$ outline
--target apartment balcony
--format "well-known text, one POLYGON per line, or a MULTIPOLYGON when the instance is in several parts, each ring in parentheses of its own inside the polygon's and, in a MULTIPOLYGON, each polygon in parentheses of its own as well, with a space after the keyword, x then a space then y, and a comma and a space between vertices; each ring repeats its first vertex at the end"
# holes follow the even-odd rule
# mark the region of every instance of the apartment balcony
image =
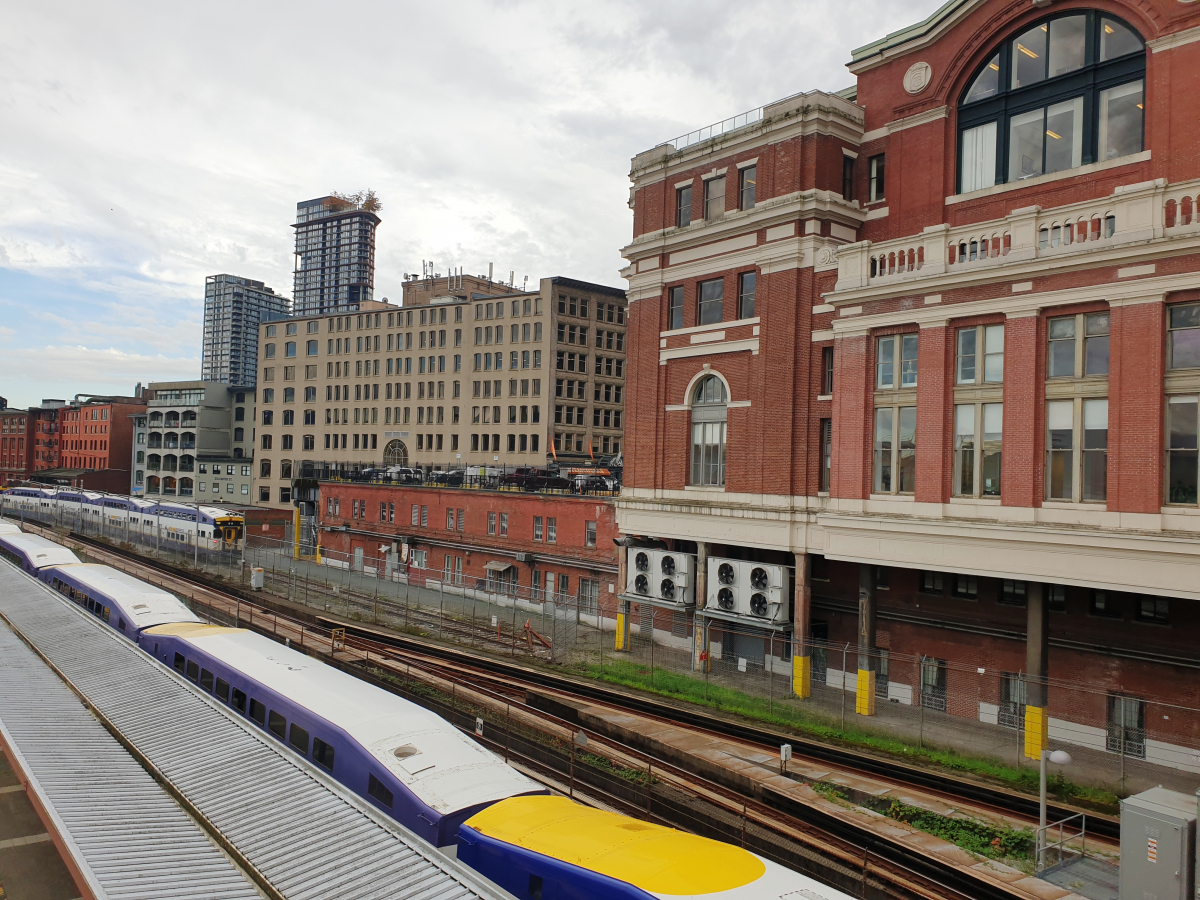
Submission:
POLYGON ((1123 261, 1132 255, 1159 256, 1164 242, 1200 235, 1200 179, 1171 186, 1161 179, 1116 188, 1111 196, 1050 209, 1033 206, 1017 209, 1001 219, 955 227, 945 224, 928 227, 915 236, 881 242, 861 241, 838 248, 838 279, 834 292, 825 296, 831 302, 852 302, 881 292, 886 295, 950 285, 968 284, 1072 268, 1085 263, 1093 266, 1123 261))

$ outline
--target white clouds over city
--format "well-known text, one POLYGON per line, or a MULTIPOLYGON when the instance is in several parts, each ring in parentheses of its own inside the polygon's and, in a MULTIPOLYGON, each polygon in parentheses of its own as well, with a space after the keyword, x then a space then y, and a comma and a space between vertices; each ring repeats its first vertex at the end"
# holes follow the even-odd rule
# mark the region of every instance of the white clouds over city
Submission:
POLYGON ((374 189, 384 202, 377 249, 376 295, 397 297, 403 272, 419 271, 422 259, 484 273, 489 262, 520 279, 560 274, 619 285, 620 249, 631 233, 627 172, 631 156, 665 139, 804 89, 838 90, 854 81, 843 66, 853 48, 930 14, 937 0, 821 0, 637 3, 602 0, 586 4, 513 2, 287 4, 9 3, 0 37, 0 282, 0 393, 19 406, 80 391, 130 391, 137 380, 198 377, 204 277, 221 271, 261 280, 290 297, 294 204, 336 190, 374 189))

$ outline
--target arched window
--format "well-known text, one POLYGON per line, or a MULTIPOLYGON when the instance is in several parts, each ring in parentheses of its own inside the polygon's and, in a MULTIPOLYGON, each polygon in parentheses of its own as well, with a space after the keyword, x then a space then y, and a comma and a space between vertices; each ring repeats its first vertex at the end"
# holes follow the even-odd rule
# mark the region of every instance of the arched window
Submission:
POLYGON ((385 446, 383 461, 385 466, 408 466, 408 452, 405 444, 399 440, 392 440, 385 446))
POLYGON ((147 480, 147 493, 154 494, 158 494, 160 491, 160 479, 156 476, 150 476, 147 480))
POLYGON ((172 477, 165 477, 163 480, 162 489, 162 493, 167 494, 176 494, 176 479, 172 477))
POLYGON ((152 449, 162 448, 162 440, 163 436, 161 432, 153 432, 148 435, 148 447, 152 449))
POLYGON ((691 479, 692 485, 723 486, 725 481, 726 428, 728 399, 724 384, 716 375, 709 375, 700 380, 693 391, 691 412, 692 422, 691 479))
POLYGON ((964 193, 1139 153, 1143 150, 1145 43, 1132 27, 1112 16, 1094 11, 1072 11, 1043 20, 1005 41, 974 76, 960 99, 958 115, 958 192, 964 193))
POLYGON ((193 494, 194 484, 193 479, 185 477, 179 479, 179 496, 192 496, 193 494))
POLYGON ((158 454, 150 454, 147 463, 147 468, 151 471, 158 471, 161 467, 161 456, 158 454))

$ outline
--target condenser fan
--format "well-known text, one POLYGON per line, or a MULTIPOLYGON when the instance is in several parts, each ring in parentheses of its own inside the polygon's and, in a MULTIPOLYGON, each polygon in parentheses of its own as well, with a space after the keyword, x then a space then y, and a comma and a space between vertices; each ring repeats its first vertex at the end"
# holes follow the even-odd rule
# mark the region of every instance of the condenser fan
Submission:
POLYGON ((735 605, 734 594, 729 588, 721 588, 718 592, 717 596, 718 602, 718 606, 723 610, 732 611, 735 605))
POLYGON ((754 593, 751 598, 750 603, 751 611, 755 616, 762 617, 766 617, 768 613, 768 608, 769 602, 767 596, 761 593, 754 593))
POLYGON ((647 553, 643 552, 638 552, 635 557, 635 568, 639 571, 644 572, 649 570, 649 557, 647 553))
POLYGON ((676 563, 674 557, 670 556, 664 556, 661 561, 661 569, 663 575, 672 576, 676 573, 676 563))
POLYGON ((717 575, 719 583, 726 585, 734 584, 735 579, 735 570, 734 566, 728 563, 721 563, 718 568, 717 575))
POLYGON ((638 574, 635 579, 635 589, 638 594, 649 594, 649 584, 647 576, 643 574, 638 574))
POLYGON ((766 570, 760 567, 755 567, 751 573, 750 579, 752 588, 756 590, 765 590, 769 584, 768 576, 766 570))
POLYGON ((664 578, 661 583, 660 588, 660 595, 662 599, 671 600, 675 599, 676 589, 675 582, 668 578, 664 578))

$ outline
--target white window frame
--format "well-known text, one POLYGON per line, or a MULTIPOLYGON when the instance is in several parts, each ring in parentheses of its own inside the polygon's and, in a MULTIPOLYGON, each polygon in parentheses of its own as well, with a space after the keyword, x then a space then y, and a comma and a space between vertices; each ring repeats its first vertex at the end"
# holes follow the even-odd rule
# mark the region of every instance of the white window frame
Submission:
POLYGON ((976 402, 955 404, 954 421, 954 435, 953 496, 977 498, 983 497, 999 499, 1000 495, 1003 476, 1002 450, 1003 436, 1003 403, 976 402), (987 490, 984 481, 984 468, 987 458, 994 454, 999 455, 1001 468, 994 490, 987 490), (963 491, 964 453, 970 453, 972 481, 970 490, 963 491), (985 422, 990 418, 994 421, 998 415, 1000 431, 985 432, 985 422), (969 433, 962 430, 966 411, 970 411, 971 429, 969 433), (970 447, 963 447, 964 436, 969 436, 971 443, 970 447), (999 435, 999 440, 987 441, 987 434, 999 435))
POLYGON ((1046 501, 1098 504, 1107 504, 1107 439, 1109 414, 1107 397, 1048 398, 1046 402, 1045 461, 1045 482, 1044 497, 1046 501), (1065 452, 1052 448, 1052 431, 1066 429, 1053 429, 1054 420, 1059 416, 1051 409, 1053 404, 1061 411, 1069 409, 1071 417, 1071 435, 1072 439, 1070 467, 1071 491, 1070 497, 1052 496, 1052 473, 1054 461, 1053 454, 1065 452), (1083 482, 1085 463, 1085 454, 1099 454, 1104 453, 1106 473, 1104 497, 1083 497, 1083 482), (1087 432, 1100 430, 1085 428, 1089 420, 1093 422, 1103 408, 1105 427, 1105 446, 1102 451, 1098 448, 1088 448, 1085 443, 1088 438, 1087 432))

